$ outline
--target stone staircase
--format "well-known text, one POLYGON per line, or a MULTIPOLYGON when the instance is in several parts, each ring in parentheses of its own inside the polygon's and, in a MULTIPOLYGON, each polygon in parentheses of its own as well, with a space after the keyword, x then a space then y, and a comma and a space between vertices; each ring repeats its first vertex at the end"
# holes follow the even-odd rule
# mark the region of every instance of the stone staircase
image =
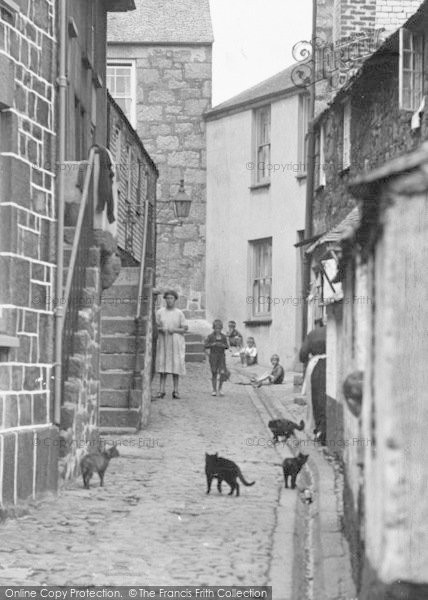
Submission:
MULTIPOLYGON (((137 306, 139 267, 122 267, 120 274, 113 286, 103 292, 102 301, 101 330, 101 368, 100 427, 100 433, 119 433, 134 432, 139 428, 141 415, 139 410, 140 406, 131 390, 134 382, 134 373, 136 358, 136 329, 135 318, 137 306)), ((143 365, 147 322, 143 320, 141 327, 139 365, 143 365)), ((142 385, 141 376, 137 375, 135 389, 142 394, 142 385)), ((147 299, 147 290, 143 289, 143 297, 147 299)))
POLYGON ((202 335, 193 333, 186 333, 185 336, 186 347, 185 362, 204 362, 206 357, 203 344, 204 338, 202 335))

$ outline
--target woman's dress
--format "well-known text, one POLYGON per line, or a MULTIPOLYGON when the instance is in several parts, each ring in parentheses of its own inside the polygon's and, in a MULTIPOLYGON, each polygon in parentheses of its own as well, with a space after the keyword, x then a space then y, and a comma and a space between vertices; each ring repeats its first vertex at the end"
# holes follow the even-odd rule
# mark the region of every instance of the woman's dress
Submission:
MULTIPOLYGON (((179 375, 185 375, 185 339, 183 334, 174 333, 170 335, 166 330, 165 333, 159 332, 157 341, 156 360, 156 371, 160 373, 169 373, 179 375)), ((156 312, 156 323, 158 327, 169 329, 177 329, 187 326, 186 320, 182 311, 176 308, 170 309, 163 307, 156 312)))

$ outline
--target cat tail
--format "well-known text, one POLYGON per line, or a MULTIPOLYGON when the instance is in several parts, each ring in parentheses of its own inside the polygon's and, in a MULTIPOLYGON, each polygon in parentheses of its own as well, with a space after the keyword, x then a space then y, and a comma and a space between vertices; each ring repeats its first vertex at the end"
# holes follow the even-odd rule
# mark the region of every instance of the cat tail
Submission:
POLYGON ((299 426, 296 428, 300 431, 304 429, 305 425, 304 421, 302 420, 301 419, 299 426))
POLYGON ((255 481, 251 482, 247 482, 243 476, 241 470, 239 469, 238 473, 238 477, 242 483, 246 486, 251 486, 255 484, 255 481))

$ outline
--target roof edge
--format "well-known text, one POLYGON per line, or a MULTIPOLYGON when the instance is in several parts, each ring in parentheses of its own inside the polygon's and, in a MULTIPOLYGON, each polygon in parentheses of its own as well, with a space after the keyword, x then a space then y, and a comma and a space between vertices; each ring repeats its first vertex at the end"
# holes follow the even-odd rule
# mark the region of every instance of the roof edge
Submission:
POLYGON ((237 104, 217 109, 214 107, 208 111, 205 112, 203 116, 204 120, 208 121, 215 120, 224 116, 241 112, 252 108, 256 108, 260 105, 267 103, 270 100, 280 100, 294 95, 298 95, 302 93, 301 89, 294 86, 291 88, 287 88, 278 92, 271 93, 238 103, 237 104))

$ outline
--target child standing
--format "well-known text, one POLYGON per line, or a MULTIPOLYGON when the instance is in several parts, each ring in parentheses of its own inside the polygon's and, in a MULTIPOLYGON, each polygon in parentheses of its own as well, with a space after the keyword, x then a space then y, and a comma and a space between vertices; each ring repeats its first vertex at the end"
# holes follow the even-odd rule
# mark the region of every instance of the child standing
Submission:
POLYGON ((212 396, 216 396, 218 392, 218 396, 224 396, 222 389, 223 382, 228 379, 228 372, 226 367, 225 352, 229 347, 229 346, 226 336, 222 333, 223 325, 222 320, 216 319, 213 323, 213 333, 206 338, 204 345, 206 350, 209 350, 209 359, 212 375, 212 396))
POLYGON ((242 350, 240 354, 241 358, 241 363, 245 366, 249 366, 257 364, 257 349, 255 343, 254 337, 247 337, 246 347, 242 350))

